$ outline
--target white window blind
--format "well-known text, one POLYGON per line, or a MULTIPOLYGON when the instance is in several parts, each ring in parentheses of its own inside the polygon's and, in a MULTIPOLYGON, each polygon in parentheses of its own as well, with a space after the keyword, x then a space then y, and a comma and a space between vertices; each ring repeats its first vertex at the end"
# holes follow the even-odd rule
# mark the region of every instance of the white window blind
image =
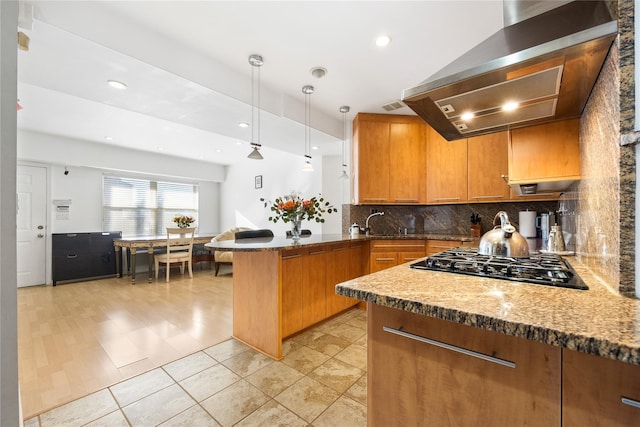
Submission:
POLYGON ((122 231, 123 237, 158 235, 166 235, 166 227, 174 227, 173 219, 176 214, 191 215, 198 221, 198 184, 159 181, 108 175, 103 175, 103 230, 112 231, 122 231))

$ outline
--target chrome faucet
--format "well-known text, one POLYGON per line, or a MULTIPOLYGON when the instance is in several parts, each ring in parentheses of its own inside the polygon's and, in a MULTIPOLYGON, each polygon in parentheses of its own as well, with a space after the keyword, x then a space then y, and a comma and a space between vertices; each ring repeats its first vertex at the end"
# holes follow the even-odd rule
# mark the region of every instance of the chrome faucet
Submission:
POLYGON ((370 218, 371 218, 375 216, 383 216, 384 214, 384 212, 374 212, 366 218, 365 227, 365 233, 368 237, 370 234, 369 222, 370 218))

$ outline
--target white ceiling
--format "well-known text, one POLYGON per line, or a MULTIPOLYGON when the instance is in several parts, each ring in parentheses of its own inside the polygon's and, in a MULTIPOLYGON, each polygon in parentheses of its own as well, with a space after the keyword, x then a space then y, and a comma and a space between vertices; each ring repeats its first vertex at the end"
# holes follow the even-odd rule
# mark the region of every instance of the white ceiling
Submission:
MULTIPOLYGON (((29 52, 19 51, 18 94, 23 109, 18 112, 18 128, 208 161, 231 165, 248 154, 252 130, 238 128, 237 122, 251 122, 251 70, 247 56, 258 53, 265 59, 260 71, 261 90, 260 141, 263 146, 304 155, 304 97, 300 88, 309 83, 316 88, 311 97, 311 145, 319 146, 312 156, 340 155, 343 124, 339 106, 350 105, 349 123, 357 112, 387 113, 381 106, 400 99, 402 90, 414 86, 502 27, 502 1, 292 1, 282 2, 260 1, 20 1, 27 22, 21 29, 31 37, 29 52), (385 48, 376 47, 373 40, 382 32, 391 36, 393 42, 385 48), (129 86, 124 92, 107 87, 107 79, 121 80, 129 86), (329 71, 321 80, 311 76, 310 69, 320 65, 329 71)), ((406 106, 392 113, 413 114, 406 106)))

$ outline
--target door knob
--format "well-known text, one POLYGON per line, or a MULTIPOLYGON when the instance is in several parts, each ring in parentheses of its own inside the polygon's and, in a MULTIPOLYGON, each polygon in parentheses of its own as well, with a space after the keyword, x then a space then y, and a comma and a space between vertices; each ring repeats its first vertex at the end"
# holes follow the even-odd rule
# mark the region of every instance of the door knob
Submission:
POLYGON ((45 236, 42 234, 38 234, 37 236, 38 238, 42 238, 45 236))

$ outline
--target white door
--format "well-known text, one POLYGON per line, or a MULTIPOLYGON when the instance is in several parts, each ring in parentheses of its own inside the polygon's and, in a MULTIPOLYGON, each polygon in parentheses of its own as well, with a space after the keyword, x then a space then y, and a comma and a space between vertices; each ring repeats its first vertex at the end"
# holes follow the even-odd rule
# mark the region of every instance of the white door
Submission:
POLYGON ((17 286, 21 287, 45 284, 46 256, 46 168, 40 167, 17 165, 17 280, 17 286))

